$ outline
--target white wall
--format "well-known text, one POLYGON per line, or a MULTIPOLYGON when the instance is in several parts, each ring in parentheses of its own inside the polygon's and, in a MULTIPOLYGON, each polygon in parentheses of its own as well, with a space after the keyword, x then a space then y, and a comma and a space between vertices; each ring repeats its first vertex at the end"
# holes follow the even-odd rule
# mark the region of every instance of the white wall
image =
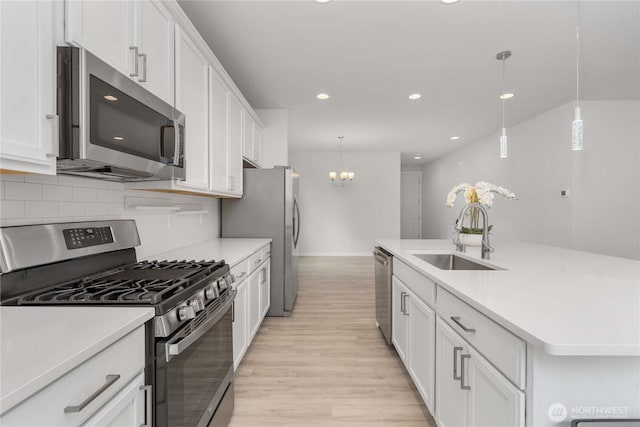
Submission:
POLYGON ((300 175, 300 189, 299 202, 301 210, 301 231, 299 248, 302 255, 370 255, 376 238, 400 238, 400 153, 379 152, 357 153, 343 152, 343 164, 346 170, 355 172, 355 180, 340 188, 333 188, 327 173, 338 168, 339 156, 337 152, 291 152, 290 157, 291 163, 300 175))
POLYGON ((138 258, 145 258, 172 249, 220 237, 220 205, 218 199, 211 198, 124 190, 123 184, 85 178, 65 176, 23 175, 0 175, 0 225, 5 226, 31 224, 112 219, 132 219, 136 221, 142 245, 136 248, 138 258), (201 215, 176 215, 169 213, 150 213, 124 209, 126 197, 143 198, 149 200, 149 205, 160 199, 174 205, 179 205, 189 208, 199 207, 209 213, 201 215))
POLYGON ((573 103, 566 104, 518 125, 508 128, 509 159, 500 159, 498 153, 498 134, 471 144, 425 165, 423 177, 423 238, 450 238, 453 230, 453 223, 464 202, 459 198, 454 208, 445 208, 446 195, 453 185, 462 182, 474 183, 482 179, 514 190, 518 200, 511 202, 498 197, 490 212, 490 223, 494 225, 492 238, 498 252, 500 240, 519 239, 640 260, 640 110, 638 101, 591 101, 582 103, 584 123, 584 151, 571 152, 571 122, 573 115, 573 103), (570 191, 570 197, 562 198, 559 192, 564 189, 570 191))
POLYGON ((288 119, 287 110, 279 109, 260 109, 255 111, 261 119, 264 125, 263 134, 263 151, 262 168, 271 168, 277 165, 289 165, 288 150, 288 119))

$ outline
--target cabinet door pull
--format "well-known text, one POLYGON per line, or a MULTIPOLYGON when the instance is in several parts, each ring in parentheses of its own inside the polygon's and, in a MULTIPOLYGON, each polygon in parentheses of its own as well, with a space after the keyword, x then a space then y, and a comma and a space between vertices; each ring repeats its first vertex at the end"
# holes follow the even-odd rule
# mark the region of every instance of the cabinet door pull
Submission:
POLYGON ((461 328, 462 328, 464 332, 473 333, 477 332, 476 331, 476 329, 472 328, 468 328, 463 324, 461 323, 460 318, 459 316, 451 316, 450 319, 455 323, 461 328))
POLYGON ((143 385, 145 386, 140 386, 140 390, 144 391, 145 395, 145 422, 139 426, 141 427, 152 427, 151 421, 152 417, 152 385, 143 385))
POLYGON ((130 72, 130 77, 137 77, 139 73, 138 62, 138 58, 139 56, 138 51, 138 47, 136 46, 131 46, 129 49, 134 52, 133 53, 134 70, 131 74, 130 72))
POLYGON ((56 114, 48 114, 44 117, 49 120, 53 120, 53 130, 52 147, 52 151, 46 154, 47 157, 52 158, 57 158, 59 155, 59 132, 60 116, 56 114))
POLYGON ((259 264, 261 264, 259 263, 263 260, 259 258, 260 259, 257 259, 254 261, 256 265, 259 264))
POLYGON ((261 279, 260 284, 264 284, 266 281, 266 268, 262 268, 261 270, 261 274, 262 278, 261 279))
POLYGON ((142 71, 142 77, 138 79, 138 82, 146 82, 147 76, 147 54, 143 53, 138 55, 143 60, 142 71))
POLYGON ((64 408, 64 413, 75 413, 80 412, 101 394, 108 388, 116 382, 120 377, 120 375, 106 375, 106 383, 86 399, 83 402, 76 406, 68 406, 64 408))
POLYGON ((459 347, 455 346, 453 350, 453 380, 461 380, 461 376, 458 373, 457 366, 458 352, 463 350, 463 347, 459 347))
POLYGON ((406 293, 403 291, 401 291, 400 302, 400 309, 403 314, 407 314, 405 312, 404 302, 405 303, 404 297, 406 293))
POLYGON ((235 321, 235 300, 232 304, 232 323, 236 322, 235 321))
POLYGON ((410 297, 409 296, 408 292, 407 294, 406 292, 405 295, 404 294, 403 299, 405 299, 404 308, 405 309, 404 312, 405 315, 409 315, 410 314, 407 309, 406 298, 410 297))
POLYGON ((461 356, 461 374, 460 378, 461 384, 461 389, 466 390, 470 390, 471 388, 470 386, 466 385, 465 384, 465 361, 466 359, 470 359, 472 357, 468 354, 464 354, 462 355, 461 356))
POLYGON ((235 277, 235 281, 237 281, 246 275, 246 272, 242 272, 236 276, 235 277))

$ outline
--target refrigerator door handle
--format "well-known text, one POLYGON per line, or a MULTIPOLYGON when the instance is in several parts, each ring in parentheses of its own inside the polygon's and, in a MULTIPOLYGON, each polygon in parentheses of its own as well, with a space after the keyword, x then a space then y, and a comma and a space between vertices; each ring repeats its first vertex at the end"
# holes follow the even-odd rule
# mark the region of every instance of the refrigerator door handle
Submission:
POLYGON ((295 210, 294 223, 294 248, 297 248, 300 230, 300 215, 299 206, 295 197, 294 199, 294 206, 295 210))

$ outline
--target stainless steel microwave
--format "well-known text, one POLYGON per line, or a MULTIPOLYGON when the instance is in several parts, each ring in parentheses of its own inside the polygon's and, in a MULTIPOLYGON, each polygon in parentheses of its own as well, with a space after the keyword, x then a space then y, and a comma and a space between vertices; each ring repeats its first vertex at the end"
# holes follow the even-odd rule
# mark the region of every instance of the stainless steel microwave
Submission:
POLYGON ((84 49, 72 47, 57 47, 57 110, 59 118, 59 150, 57 160, 58 173, 84 176, 119 181, 133 181, 179 179, 185 179, 184 151, 185 147, 185 116, 168 104, 84 49))

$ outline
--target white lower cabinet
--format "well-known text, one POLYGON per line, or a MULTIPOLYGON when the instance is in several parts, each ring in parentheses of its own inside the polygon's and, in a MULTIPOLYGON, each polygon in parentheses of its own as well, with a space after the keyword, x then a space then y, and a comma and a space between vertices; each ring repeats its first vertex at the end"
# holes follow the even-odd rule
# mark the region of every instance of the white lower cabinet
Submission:
POLYGON ((54 381, 0 417, 0 426, 57 426, 84 425, 101 426, 110 425, 138 427, 146 423, 150 425, 152 407, 144 402, 150 402, 150 388, 145 386, 144 381, 145 347, 144 342, 145 333, 143 325, 130 333, 54 381))
POLYGON ((247 295, 248 281, 245 280, 236 286, 235 288, 237 292, 234 302, 233 311, 233 347, 234 369, 237 369, 248 347, 247 305, 248 300, 247 295))
POLYGON ((260 300, 261 320, 265 317, 270 307, 270 262, 271 261, 267 260, 260 270, 261 274, 260 283, 260 300))
POLYGON ((435 312, 418 298, 410 293, 406 305, 409 320, 408 337, 408 371, 414 382, 426 405, 429 410, 433 411, 434 407, 435 365, 435 322, 436 317, 435 312))
POLYGON ((408 331, 408 318, 405 312, 405 306, 408 290, 404 284, 394 276, 392 279, 392 341, 396 350, 406 367, 407 365, 408 331))
POLYGON ((151 412, 147 413, 146 409, 146 405, 151 403, 145 398, 151 394, 150 386, 145 386, 144 375, 142 372, 83 425, 83 427, 116 426, 150 426, 152 420, 148 418, 151 412))
POLYGON ((234 368, 237 369, 259 328, 270 306, 270 245, 267 245, 236 263, 231 268, 231 273, 235 279, 234 287, 237 292, 234 303, 233 342, 234 350, 234 368))
POLYGON ((524 410, 525 402, 524 393, 517 388, 443 321, 438 317, 436 328, 436 403, 435 418, 440 427, 484 426, 507 427, 525 426, 524 410))
POLYGON ((420 394, 429 410, 433 412, 434 396, 435 322, 435 312, 423 302, 402 282, 395 275, 392 279, 392 339, 395 347, 420 394))
POLYGON ((256 333, 260 324, 261 318, 260 295, 260 280, 262 275, 260 270, 255 270, 250 276, 248 280, 249 284, 248 296, 249 304, 248 302, 249 320, 249 335, 251 341, 256 333))

